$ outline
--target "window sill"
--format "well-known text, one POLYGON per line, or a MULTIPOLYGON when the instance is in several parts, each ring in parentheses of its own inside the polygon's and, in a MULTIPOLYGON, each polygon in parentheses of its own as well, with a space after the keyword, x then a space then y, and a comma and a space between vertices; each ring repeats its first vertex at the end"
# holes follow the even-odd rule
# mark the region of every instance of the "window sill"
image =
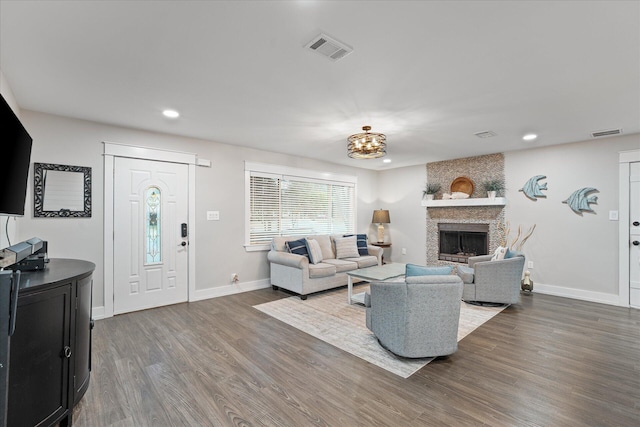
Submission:
POLYGON ((266 251, 270 250, 270 246, 269 244, 265 245, 252 245, 246 244, 244 245, 246 253, 247 252, 266 251))

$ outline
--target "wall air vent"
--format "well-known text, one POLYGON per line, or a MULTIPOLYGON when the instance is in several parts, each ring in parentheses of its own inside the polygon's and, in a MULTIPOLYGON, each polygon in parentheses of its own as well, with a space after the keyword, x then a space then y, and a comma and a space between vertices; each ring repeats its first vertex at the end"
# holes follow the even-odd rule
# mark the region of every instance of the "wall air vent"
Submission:
POLYGON ((343 58, 352 52, 354 49, 324 34, 320 34, 308 43, 305 47, 335 62, 343 58))
POLYGON ((591 133, 592 138, 604 137, 609 136, 618 135, 623 133, 622 129, 609 129, 607 130, 595 131, 591 133))
POLYGON ((493 137, 497 135, 495 132, 491 131, 481 131, 483 132, 478 132, 474 134, 476 136, 480 138, 488 138, 493 137))

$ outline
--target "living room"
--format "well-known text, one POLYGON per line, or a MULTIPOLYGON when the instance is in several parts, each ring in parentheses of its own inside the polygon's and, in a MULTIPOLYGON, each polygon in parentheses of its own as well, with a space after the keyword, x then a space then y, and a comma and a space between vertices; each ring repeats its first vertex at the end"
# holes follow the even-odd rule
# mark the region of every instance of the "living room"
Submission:
MULTIPOLYGON (((12 64, 6 56, 3 36, 3 59, 0 65, 0 91, 14 108, 33 139, 31 162, 84 166, 92 169, 92 214, 90 218, 60 219, 33 217, 33 174, 29 176, 25 217, 0 219, 12 243, 36 236, 49 242, 49 256, 56 258, 79 258, 96 264, 93 276, 93 318, 98 319, 112 317, 107 301, 114 296, 106 291, 105 278, 105 142, 196 154, 198 159, 210 160, 211 166, 195 166, 195 209, 190 242, 195 255, 193 276, 189 280, 189 301, 199 301, 260 290, 270 290, 269 267, 265 251, 246 251, 245 162, 256 162, 327 173, 354 176, 357 180, 356 231, 374 237, 376 224, 371 223, 372 212, 380 208, 389 210, 392 219, 385 232, 393 246, 385 250, 385 259, 394 262, 427 264, 427 209, 422 204, 429 163, 500 153, 504 155, 505 218, 513 228, 537 226, 524 247, 534 284, 534 298, 545 294, 621 308, 629 308, 629 282, 621 283, 620 223, 610 218, 610 212, 618 212, 622 219, 620 192, 620 152, 640 150, 638 115, 638 50, 613 51, 619 61, 612 61, 610 76, 620 76, 621 82, 607 81, 601 94, 612 84, 616 88, 609 98, 601 97, 601 105, 584 106, 604 116, 583 130, 584 138, 559 141, 548 145, 544 143, 546 129, 536 129, 540 134, 540 142, 526 143, 519 137, 508 139, 509 147, 493 150, 481 145, 491 143, 470 133, 455 156, 438 155, 445 150, 434 142, 430 160, 398 167, 400 158, 389 164, 363 165, 370 160, 349 160, 346 155, 346 137, 358 131, 358 127, 350 129, 327 145, 338 150, 340 159, 334 162, 310 154, 330 149, 312 144, 295 150, 309 152, 309 156, 273 151, 269 145, 230 144, 221 136, 219 140, 185 136, 177 124, 158 117, 158 127, 136 128, 120 124, 112 116, 97 120, 71 116, 63 109, 55 110, 56 99, 73 97, 82 87, 46 90, 49 106, 40 111, 24 106, 35 105, 39 95, 27 92, 25 83, 16 84, 21 64, 12 64), (593 213, 575 214, 563 201, 581 186, 597 188, 597 203, 591 205, 593 213), (534 175, 544 175, 548 184, 545 197, 533 202, 519 190, 534 175), (602 113, 629 98, 635 97, 634 109, 619 116, 602 113), (614 127, 625 129, 621 135, 592 139, 590 132, 614 127), (219 221, 207 221, 206 211, 219 211, 219 221), (229 279, 234 273, 239 275, 237 284, 229 279)), ((638 47, 638 6, 636 2, 593 3, 617 18, 627 14, 634 27, 621 29, 621 38, 638 47)), ((372 124, 375 131, 387 133, 389 157, 393 159, 394 129, 360 121, 376 115, 363 114, 357 118, 359 125, 372 124)), ((554 87, 545 96, 547 106, 579 95, 581 87, 568 89, 555 98, 550 95, 561 89, 554 87)), ((256 102, 249 110, 270 107, 242 92, 238 104, 227 109, 241 111, 244 106, 256 102)), ((515 132, 521 124, 492 129, 493 122, 474 131, 515 132)), ((265 132, 264 123, 257 123, 252 132, 258 140, 265 132)), ((324 120, 309 128, 326 127, 332 137, 338 133, 324 120)), ((2 1, 3 31, 11 9, 2 1)), ((309 54, 308 61, 316 61, 324 68, 326 59, 309 54)), ((509 104, 527 103, 527 98, 518 94, 509 104)), ((83 79, 77 75, 61 75, 61 81, 83 79)), ((6 234, 1 233, 0 248, 9 246, 6 234)), ((428 134, 429 125, 418 125, 418 131, 428 134)), ((288 145, 303 144, 292 137, 288 145)), ((283 117, 278 125, 285 128, 287 119, 283 117)), ((401 118, 402 110, 388 116, 401 118)), ((568 82, 578 77, 569 76, 561 82, 568 82)), ((133 98, 125 98, 124 103, 135 103, 133 98)), ((403 123, 415 119, 402 116, 403 123)), ((589 57, 587 45, 582 54, 589 57)), ((341 60, 362 59, 355 56, 341 60)), ((461 111, 460 115, 478 113, 461 111)), ((449 182, 442 182, 445 191, 449 182)), ((475 96, 487 96, 482 91, 475 96)))

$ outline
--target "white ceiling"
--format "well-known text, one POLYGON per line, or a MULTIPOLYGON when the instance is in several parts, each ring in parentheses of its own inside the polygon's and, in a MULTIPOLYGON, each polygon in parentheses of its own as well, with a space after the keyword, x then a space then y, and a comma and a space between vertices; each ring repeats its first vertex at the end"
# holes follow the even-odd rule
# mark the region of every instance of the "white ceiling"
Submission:
POLYGON ((592 131, 622 127, 625 134, 640 132, 640 2, 636 1, 276 1, 82 1, 0 1, 0 67, 21 108, 83 119, 314 158, 356 167, 383 169, 461 157, 586 140, 592 131), (389 165, 380 160, 350 160, 346 155, 346 136, 359 131, 364 124, 387 135, 389 165), (321 31, 354 48, 353 53, 336 63, 303 48, 321 31), (159 113, 166 108, 179 109, 181 118, 168 120, 159 113), (478 139, 473 133, 490 130, 498 134, 491 139, 478 139), (538 141, 526 143, 520 138, 529 131, 539 134, 538 141))

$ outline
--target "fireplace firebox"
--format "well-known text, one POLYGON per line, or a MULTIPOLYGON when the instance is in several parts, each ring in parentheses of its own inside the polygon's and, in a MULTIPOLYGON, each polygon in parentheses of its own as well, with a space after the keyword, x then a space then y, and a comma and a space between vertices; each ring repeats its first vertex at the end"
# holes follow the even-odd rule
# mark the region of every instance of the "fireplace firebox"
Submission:
POLYGON ((489 244, 489 224, 470 224, 438 223, 439 237, 439 252, 438 259, 446 261, 466 263, 471 256, 484 255, 488 254, 489 244))

